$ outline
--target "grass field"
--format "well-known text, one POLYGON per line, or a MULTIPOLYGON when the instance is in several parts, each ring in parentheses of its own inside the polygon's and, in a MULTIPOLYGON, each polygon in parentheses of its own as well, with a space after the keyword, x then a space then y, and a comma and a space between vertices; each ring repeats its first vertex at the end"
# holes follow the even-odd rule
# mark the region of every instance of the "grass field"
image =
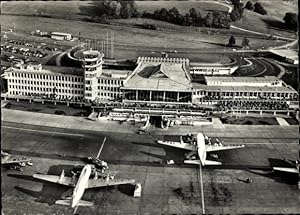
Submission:
MULTIPOLYGON (((146 47, 150 47, 174 49, 182 48, 205 49, 219 50, 224 49, 231 35, 235 35, 237 44, 240 45, 244 35, 250 39, 251 48, 255 49, 263 47, 274 46, 274 41, 260 38, 252 38, 248 33, 244 33, 237 35, 237 31, 224 29, 218 29, 200 28, 175 25, 157 20, 145 19, 112 20, 112 24, 99 24, 80 21, 83 17, 98 15, 101 2, 81 1, 56 1, 42 1, 32 2, 17 1, 13 2, 1 2, 2 11, 1 20, 1 31, 6 31, 11 28, 26 35, 30 32, 37 29, 44 31, 58 31, 71 33, 75 36, 78 36, 80 31, 80 36, 102 40, 106 38, 106 32, 114 31, 115 39, 115 44, 122 44, 126 46, 146 47), (159 30, 145 30, 138 26, 144 23, 155 23, 159 28, 159 30), (46 15, 50 15, 54 18, 37 17, 29 15, 42 14, 46 15), (30 16, 20 16, 21 13, 30 16), (2 15, 6 13, 16 15, 2 15)), ((150 11, 160 7, 170 8, 175 6, 183 13, 187 12, 190 8, 194 7, 201 11, 202 15, 212 10, 227 10, 226 6, 205 2, 195 1, 136 1, 140 11, 146 10, 150 11)), ((266 31, 265 26, 260 19, 250 13, 246 10, 246 18, 236 24, 238 25, 245 26, 249 29, 254 31, 253 26, 257 26, 257 30, 266 31), (260 20, 259 24, 254 20, 260 20)), ((283 44, 279 41, 277 45, 283 44)))
MULTIPOLYGON (((98 15, 101 11, 101 1, 70 1, 66 2, 62 1, 16 1, 14 2, 7 2, 1 3, 2 7, 2 12, 6 13, 34 15, 40 13, 51 15, 58 17, 67 17, 90 16, 94 16, 98 15)), ((138 11, 142 12, 145 10, 149 12, 152 12, 157 9, 163 8, 169 9, 176 6, 180 13, 184 14, 188 12, 190 8, 196 8, 204 16, 211 11, 226 11, 229 9, 227 7, 217 4, 212 4, 208 2, 194 1, 188 0, 190 1, 136 1, 138 11)))
MULTIPOLYGON (((296 38, 295 33, 284 30, 283 18, 286 12, 291 12, 298 13, 298 0, 294 1, 274 0, 271 1, 267 0, 251 0, 253 3, 258 2, 262 3, 262 4, 267 11, 269 15, 261 15, 252 11, 244 9, 244 17, 240 20, 234 23, 235 26, 243 28, 254 31, 262 32, 263 33, 292 38, 296 38)), ((242 2, 246 2, 246 0, 242 2)))
POLYGON ((224 12, 228 11, 228 8, 222 5, 217 4, 213 4, 206 1, 154 1, 136 1, 138 11, 142 13, 144 11, 153 12, 157 9, 163 8, 170 9, 174 7, 176 7, 180 13, 184 15, 184 14, 189 12, 189 9, 194 8, 201 13, 202 16, 204 16, 209 12, 216 11, 220 11, 224 12))

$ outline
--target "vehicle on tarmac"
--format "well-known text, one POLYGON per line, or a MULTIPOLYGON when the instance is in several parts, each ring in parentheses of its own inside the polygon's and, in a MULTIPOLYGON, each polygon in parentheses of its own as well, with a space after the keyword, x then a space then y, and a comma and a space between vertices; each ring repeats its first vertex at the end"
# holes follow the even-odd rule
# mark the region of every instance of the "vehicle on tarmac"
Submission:
POLYGON ((1 150, 1 165, 8 167, 9 169, 14 170, 22 171, 22 168, 20 167, 25 167, 26 165, 31 166, 34 164, 30 161, 32 160, 25 157, 23 157, 15 156, 1 150))
POLYGON ((90 162, 95 165, 95 167, 100 169, 103 172, 109 168, 107 162, 103 161, 104 160, 99 159, 101 153, 106 140, 106 137, 105 137, 100 148, 96 157, 89 157, 87 158, 89 162, 90 162))

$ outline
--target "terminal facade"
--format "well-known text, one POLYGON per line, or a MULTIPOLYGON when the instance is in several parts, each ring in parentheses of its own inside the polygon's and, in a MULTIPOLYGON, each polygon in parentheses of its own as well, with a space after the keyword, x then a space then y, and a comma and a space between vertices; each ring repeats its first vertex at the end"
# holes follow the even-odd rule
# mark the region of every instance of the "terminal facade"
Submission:
POLYGON ((42 97, 77 102, 94 102, 99 103, 115 101, 120 101, 131 104, 140 103, 155 104, 156 106, 168 104, 210 104, 219 100, 238 99, 283 100, 287 102, 294 102, 298 100, 298 92, 278 78, 274 76, 258 77, 234 77, 204 76, 205 83, 194 82, 189 69, 190 65, 189 59, 179 58, 167 58, 139 57, 137 61, 137 65, 133 71, 103 69, 103 54, 97 51, 82 51, 82 68, 63 67, 43 66, 39 64, 24 64, 20 63, 6 70, 5 75, 8 87, 7 97, 22 98, 42 97))

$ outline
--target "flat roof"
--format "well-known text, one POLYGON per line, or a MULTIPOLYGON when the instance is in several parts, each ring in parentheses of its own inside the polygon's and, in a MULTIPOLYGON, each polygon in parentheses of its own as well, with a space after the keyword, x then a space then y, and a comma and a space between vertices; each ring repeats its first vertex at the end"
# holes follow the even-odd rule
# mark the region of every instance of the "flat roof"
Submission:
POLYGON ((196 89, 202 89, 208 91, 220 91, 224 92, 233 91, 239 92, 254 91, 260 91, 265 92, 263 91, 272 92, 298 92, 292 88, 292 87, 288 85, 286 86, 270 87, 266 87, 260 86, 262 87, 246 86, 220 86, 222 85, 214 86, 210 86, 198 83, 193 82, 193 88, 196 89))
POLYGON ((53 34, 63 36, 71 36, 71 34, 70 33, 56 32, 51 32, 51 34, 53 34))
POLYGON ((270 81, 274 81, 279 80, 276 76, 272 76, 256 77, 234 77, 230 76, 224 77, 225 76, 220 77, 212 76, 204 76, 204 78, 208 81, 214 81, 231 82, 255 82, 270 81))
POLYGON ((191 78, 189 74, 185 68, 184 63, 173 63, 165 62, 161 63, 147 62, 141 62, 134 71, 130 78, 124 84, 123 89, 133 89, 154 90, 177 91, 191 91, 192 89, 191 78))
POLYGON ((42 66, 42 69, 40 70, 36 70, 28 68, 29 69, 21 69, 13 67, 13 70, 17 72, 27 72, 34 73, 55 74, 69 75, 78 76, 83 76, 83 71, 81 68, 71 67, 53 66, 42 66))
POLYGON ((298 59, 298 52, 294 50, 290 49, 279 49, 275 50, 270 50, 268 51, 274 54, 279 55, 279 56, 293 59, 298 59))
POLYGON ((100 76, 105 77, 112 77, 114 75, 127 76, 121 79, 124 79, 133 71, 129 70, 122 70, 106 69, 102 69, 102 75, 100 76))

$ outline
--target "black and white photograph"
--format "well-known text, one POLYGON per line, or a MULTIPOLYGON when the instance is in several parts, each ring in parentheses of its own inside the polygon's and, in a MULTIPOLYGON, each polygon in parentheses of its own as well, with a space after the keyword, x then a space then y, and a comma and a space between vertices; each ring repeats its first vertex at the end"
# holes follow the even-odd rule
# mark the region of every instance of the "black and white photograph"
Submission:
POLYGON ((84 1, 77 0, 63 1, 1 1, 1 196, 1 215, 107 215, 215 214, 300 214, 299 101, 299 81, 298 0, 116 0, 84 1))

